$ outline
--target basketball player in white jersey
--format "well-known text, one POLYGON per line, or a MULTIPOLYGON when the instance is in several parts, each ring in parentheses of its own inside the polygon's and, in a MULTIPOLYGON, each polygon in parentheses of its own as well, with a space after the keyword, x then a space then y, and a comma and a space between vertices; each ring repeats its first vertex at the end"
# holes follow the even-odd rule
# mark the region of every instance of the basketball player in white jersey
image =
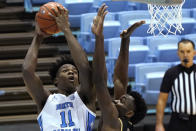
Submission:
POLYGON ((22 73, 25 84, 29 93, 37 105, 39 115, 38 116, 38 121, 41 131, 91 131, 95 117, 95 110, 96 112, 95 103, 96 95, 93 87, 92 80, 92 73, 85 53, 73 35, 71 31, 69 26, 68 15, 68 10, 58 7, 58 12, 54 11, 57 16, 52 16, 56 21, 59 28, 63 32, 65 36, 74 62, 72 62, 65 57, 64 57, 56 63, 50 73, 53 79, 55 85, 58 89, 59 93, 55 94, 51 94, 47 89, 43 87, 43 83, 38 75, 36 75, 36 70, 38 55, 38 51, 42 41, 47 35, 40 31, 38 25, 36 27, 35 34, 33 40, 27 53, 24 61, 22 73))
POLYGON ((107 5, 102 5, 99 10, 97 15, 94 19, 92 27, 92 31, 95 35, 96 40, 94 56, 93 65, 93 74, 94 82, 96 89, 97 97, 99 104, 101 112, 101 117, 99 122, 99 126, 98 131, 133 131, 133 125, 143 119, 146 113, 146 105, 143 98, 136 92, 132 92, 129 94, 127 94, 126 90, 128 82, 128 66, 129 42, 130 36, 135 29, 145 23, 143 21, 137 22, 126 30, 121 33, 121 37, 122 39, 120 53, 117 61, 115 67, 114 81, 115 99, 117 100, 112 101, 111 97, 107 88, 107 71, 105 61, 104 45, 103 26, 104 18, 107 13, 106 8, 107 10, 107 5))

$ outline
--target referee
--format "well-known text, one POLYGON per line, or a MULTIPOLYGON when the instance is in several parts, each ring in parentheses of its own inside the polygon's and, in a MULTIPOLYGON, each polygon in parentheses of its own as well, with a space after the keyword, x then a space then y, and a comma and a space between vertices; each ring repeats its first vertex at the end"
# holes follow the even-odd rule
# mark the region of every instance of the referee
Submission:
POLYGON ((167 131, 196 131, 196 66, 193 62, 193 59, 195 55, 195 46, 193 42, 191 40, 183 39, 178 44, 178 55, 180 59, 181 63, 181 64, 178 65, 171 68, 166 72, 161 85, 160 93, 157 105, 156 124, 156 131, 165 131, 163 124, 164 110, 168 97, 169 92, 171 91, 172 97, 171 105, 172 113, 171 117, 167 131))

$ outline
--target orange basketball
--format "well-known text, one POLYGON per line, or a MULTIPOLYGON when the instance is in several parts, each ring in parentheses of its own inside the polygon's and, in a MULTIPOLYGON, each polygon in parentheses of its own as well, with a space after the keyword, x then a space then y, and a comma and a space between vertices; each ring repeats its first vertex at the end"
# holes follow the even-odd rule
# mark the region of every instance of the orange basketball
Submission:
POLYGON ((47 34, 52 34, 60 32, 60 30, 59 30, 57 25, 55 19, 50 16, 49 13, 50 13, 55 16, 56 16, 55 12, 51 9, 55 9, 57 13, 58 11, 58 10, 57 6, 61 6, 59 7, 64 8, 63 5, 60 4, 56 2, 50 2, 48 3, 47 3, 40 7, 40 9, 36 14, 36 18, 35 18, 37 23, 38 23, 39 26, 41 31, 47 34))

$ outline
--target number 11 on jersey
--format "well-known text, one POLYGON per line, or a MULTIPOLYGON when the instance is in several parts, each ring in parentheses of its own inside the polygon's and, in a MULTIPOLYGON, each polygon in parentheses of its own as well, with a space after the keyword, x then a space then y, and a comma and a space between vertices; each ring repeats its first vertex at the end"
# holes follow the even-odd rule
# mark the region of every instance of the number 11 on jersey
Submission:
POLYGON ((75 126, 75 124, 72 120, 71 110, 69 110, 68 113, 67 118, 65 114, 65 111, 63 111, 60 113, 62 122, 61 127, 62 128, 68 127, 75 126), (66 123, 66 117, 67 119, 68 117, 68 123, 66 123))

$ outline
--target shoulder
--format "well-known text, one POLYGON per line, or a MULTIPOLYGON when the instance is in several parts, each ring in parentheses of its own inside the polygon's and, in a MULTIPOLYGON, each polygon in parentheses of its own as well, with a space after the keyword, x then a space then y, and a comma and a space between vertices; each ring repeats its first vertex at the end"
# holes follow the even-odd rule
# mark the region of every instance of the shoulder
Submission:
POLYGON ((196 64, 192 65, 194 66, 193 70, 196 71, 196 64))
POLYGON ((180 70, 180 65, 175 65, 177 66, 174 66, 168 69, 167 71, 168 73, 172 73, 177 71, 180 70))
POLYGON ((65 95, 60 93, 55 93, 50 95, 48 99, 49 100, 55 101, 59 101, 60 102, 61 101, 74 100, 74 98, 78 97, 78 96, 77 92, 75 92, 73 93, 68 96, 65 95))
POLYGON ((182 70, 181 67, 181 65, 178 65, 174 66, 168 69, 165 74, 167 76, 171 76, 179 74, 182 70))

